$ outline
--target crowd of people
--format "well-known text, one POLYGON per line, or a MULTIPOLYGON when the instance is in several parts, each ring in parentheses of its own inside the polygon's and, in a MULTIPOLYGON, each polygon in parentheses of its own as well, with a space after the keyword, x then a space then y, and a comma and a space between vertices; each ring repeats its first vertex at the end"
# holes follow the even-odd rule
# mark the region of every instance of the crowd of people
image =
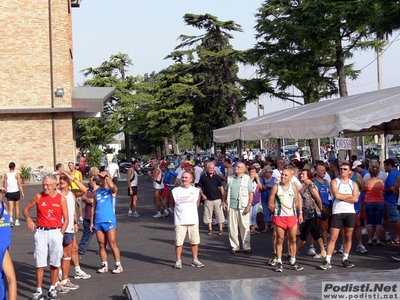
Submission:
MULTIPOLYGON (((314 164, 298 161, 289 165, 282 158, 275 161, 266 156, 261 162, 243 158, 230 159, 229 154, 221 155, 203 161, 199 155, 194 160, 188 154, 179 161, 177 155, 172 162, 152 160, 153 171, 147 173, 153 183, 156 214, 152 217, 159 218, 174 214, 176 269, 182 269, 182 251, 185 238, 188 234, 192 255, 191 267, 204 268, 198 256, 200 239, 198 206, 204 206, 202 219, 207 228, 207 235, 214 235, 214 228, 218 227, 215 235, 228 237, 230 247, 229 252, 233 255, 241 251, 248 254, 252 253, 251 235, 273 230, 272 241, 274 253, 268 262, 278 273, 283 271, 283 254, 286 253, 290 269, 297 271, 304 270, 297 257, 301 248, 308 244, 307 254, 321 260, 320 269, 325 270, 332 268, 331 262, 333 253, 342 253, 341 266, 348 268, 355 267, 348 257, 352 249, 353 233, 357 242, 355 250, 361 253, 368 253, 367 246, 382 246, 386 243, 400 244, 400 206, 399 201, 400 173, 392 159, 383 161, 384 171, 380 169, 379 161, 372 160, 368 171, 357 157, 340 163, 320 161, 314 164), (368 236, 366 247, 362 244, 363 229, 368 236), (393 222, 395 235, 391 238, 390 227, 393 222), (341 241, 337 250, 336 244, 337 240, 341 241)), ((89 170, 89 185, 83 184, 80 172, 71 161, 66 172, 63 164, 57 164, 55 173, 43 178, 42 192, 35 194, 23 209, 28 229, 35 232, 36 291, 32 300, 40 300, 45 298, 42 288, 44 270, 49 261, 51 282, 47 299, 59 299, 57 294, 80 288, 69 277, 71 260, 74 266, 74 279, 88 279, 92 276, 82 270, 79 263, 79 255, 84 255, 94 234, 99 244, 100 268, 96 271, 101 274, 109 271, 107 245, 115 258, 114 274, 123 273, 119 248, 116 241, 117 223, 115 212, 115 203, 117 195, 118 168, 111 165, 103 172, 94 167, 89 170), (78 244, 75 237, 79 222, 83 224, 82 238, 78 244), (36 222, 31 218, 30 211, 36 207, 36 222)), ((8 299, 16 299, 16 279, 9 250, 11 239, 11 227, 19 225, 19 202, 24 196, 21 180, 14 163, 9 163, 10 172, 5 173, 0 201, 4 193, 8 203, 0 202, 1 225, 0 254, 2 261, 2 275, 8 281, 8 299)), ((127 173, 128 217, 140 217, 138 207, 139 163, 134 161, 127 173)), ((4 282, 0 279, 0 300, 6 294, 4 282)), ((391 255, 393 259, 400 261, 400 253, 391 255)))
MULTIPOLYGON (((203 222, 208 227, 207 234, 213 236, 213 226, 218 226, 218 235, 224 235, 224 226, 228 227, 228 233, 231 255, 241 251, 251 253, 251 235, 274 229, 273 237, 274 253, 269 262, 278 273, 283 271, 282 257, 285 236, 288 240, 287 258, 291 269, 298 271, 304 270, 295 258, 304 244, 309 243, 307 254, 323 260, 319 268, 323 270, 331 268, 332 253, 342 253, 341 266, 348 268, 354 267, 349 258, 352 247, 353 234, 357 243, 355 250, 361 254, 369 252, 367 247, 373 245, 382 246, 386 243, 400 244, 400 222, 399 203, 400 173, 392 159, 383 161, 384 171, 380 170, 380 163, 373 159, 368 170, 354 155, 350 161, 339 162, 335 161, 318 161, 314 165, 305 160, 289 164, 283 159, 273 160, 267 156, 262 160, 251 159, 247 151, 248 156, 234 159, 229 158, 229 153, 205 160, 197 159, 191 162, 188 156, 177 162, 160 162, 156 160, 152 162, 154 171, 148 174, 153 181, 157 208, 156 218, 166 216, 174 211, 173 206, 176 202, 171 186, 175 184, 180 187, 183 174, 189 173, 192 180, 192 185, 199 188, 199 203, 204 206, 203 222), (395 238, 390 237, 390 227, 394 223, 395 238), (367 244, 363 245, 362 234, 368 234, 367 244), (338 248, 335 244, 339 240, 338 248), (170 201, 171 196, 175 201, 170 201)), ((182 267, 180 257, 177 253, 177 269, 182 267)), ((198 216, 193 218, 193 225, 198 226, 198 216)), ((393 259, 400 260, 400 254, 392 254, 393 259)), ((194 243, 199 242, 197 238, 190 241, 194 243)), ((181 247, 179 242, 175 247, 181 247)), ((197 259, 197 253, 192 259, 197 259)))
MULTIPOLYGON (((101 171, 97 168, 91 168, 89 172, 89 183, 87 187, 82 181, 82 175, 73 162, 68 162, 69 171, 65 171, 64 165, 60 163, 55 166, 55 173, 44 176, 42 184, 42 191, 34 195, 32 199, 23 207, 23 214, 26 220, 28 230, 34 231, 35 247, 34 254, 36 269, 36 291, 33 295, 33 300, 50 299, 55 300, 59 299, 58 294, 64 294, 79 288, 79 285, 73 283, 69 277, 71 260, 74 266, 74 279, 88 279, 92 277, 80 268, 79 256, 85 253, 94 234, 97 238, 101 263, 98 273, 105 273, 109 271, 106 244, 110 247, 115 259, 115 267, 111 273, 118 274, 123 272, 120 257, 120 252, 116 242, 116 230, 115 201, 118 190, 114 179, 115 171, 112 167, 105 171, 101 171), (42 289, 44 270, 48 263, 50 264, 50 286, 46 297, 42 289), (79 229, 78 224, 82 222, 84 228, 81 241, 77 243, 75 235, 79 229), (30 211, 36 207, 36 215, 33 221, 30 211)), ((11 227, 20 226, 19 218, 20 211, 19 202, 24 196, 20 175, 15 169, 15 162, 9 164, 10 171, 4 175, 4 183, 0 190, 0 256, 1 260, 0 299, 7 299, 4 278, 8 283, 8 299, 17 300, 17 281, 10 254, 11 234, 11 227), (2 201, 3 194, 7 199, 7 204, 2 201)))

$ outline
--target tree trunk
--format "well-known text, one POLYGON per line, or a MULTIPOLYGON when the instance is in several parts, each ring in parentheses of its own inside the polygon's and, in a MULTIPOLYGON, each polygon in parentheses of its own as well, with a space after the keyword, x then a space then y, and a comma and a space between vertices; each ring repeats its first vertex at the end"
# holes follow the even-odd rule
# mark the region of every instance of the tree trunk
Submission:
POLYGON ((319 159, 320 161, 319 151, 318 140, 316 139, 308 139, 309 142, 311 153, 310 153, 312 157, 312 164, 315 164, 319 159))
POLYGON ((167 137, 165 137, 164 140, 164 145, 165 151, 164 156, 166 156, 170 154, 169 149, 169 141, 167 137))
POLYGON ((126 158, 128 162, 131 162, 132 156, 131 157, 130 140, 130 135, 129 131, 124 131, 125 150, 126 152, 126 158))
POLYGON ((173 151, 174 154, 178 154, 179 153, 178 144, 177 146, 175 134, 172 134, 171 138, 173 151))
POLYGON ((347 86, 346 81, 346 77, 343 53, 342 42, 340 38, 339 37, 336 41, 336 47, 335 45, 336 51, 336 68, 338 76, 339 93, 340 97, 344 97, 348 96, 347 86))

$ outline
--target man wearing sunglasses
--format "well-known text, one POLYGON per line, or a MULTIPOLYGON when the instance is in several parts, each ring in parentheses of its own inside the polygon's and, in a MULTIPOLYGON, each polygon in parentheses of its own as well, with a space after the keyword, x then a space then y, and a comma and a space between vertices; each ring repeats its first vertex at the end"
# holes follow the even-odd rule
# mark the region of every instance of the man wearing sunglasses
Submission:
POLYGON ((354 205, 358 200, 359 194, 359 190, 358 185, 353 182, 350 178, 350 174, 351 168, 349 162, 343 162, 340 166, 340 177, 331 181, 330 189, 334 199, 332 210, 332 214, 330 236, 327 248, 327 254, 326 259, 319 268, 325 270, 331 268, 331 259, 335 244, 342 226, 344 231, 344 248, 341 266, 348 268, 352 268, 355 266, 348 259, 350 250, 352 245, 352 236, 354 229, 356 217, 354 205))

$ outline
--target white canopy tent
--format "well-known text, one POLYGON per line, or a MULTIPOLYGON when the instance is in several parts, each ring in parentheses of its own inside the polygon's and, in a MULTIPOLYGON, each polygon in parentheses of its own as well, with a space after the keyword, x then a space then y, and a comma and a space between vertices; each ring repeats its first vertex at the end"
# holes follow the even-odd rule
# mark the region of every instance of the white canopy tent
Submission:
POLYGON ((337 137, 341 132, 346 136, 354 136, 383 134, 400 134, 400 86, 341 98, 326 100, 306 105, 274 112, 236 124, 215 130, 213 134, 214 142, 221 143, 231 142, 238 139, 245 140, 257 140, 269 138, 312 139, 330 137, 337 137))

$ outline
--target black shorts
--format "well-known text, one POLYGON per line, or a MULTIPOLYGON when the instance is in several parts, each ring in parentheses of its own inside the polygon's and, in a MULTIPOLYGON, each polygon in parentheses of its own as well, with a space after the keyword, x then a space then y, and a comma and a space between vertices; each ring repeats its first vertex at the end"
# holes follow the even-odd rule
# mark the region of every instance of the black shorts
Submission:
POLYGON ((132 195, 130 193, 130 189, 128 186, 127 190, 128 188, 128 196, 132 196, 136 196, 137 194, 138 187, 137 186, 133 186, 131 187, 132 189, 132 195))
POLYGON ((18 192, 5 193, 7 194, 5 195, 8 201, 16 201, 20 200, 21 196, 21 195, 20 191, 16 191, 18 192))
POLYGON ((332 216, 331 223, 331 228, 341 229, 342 225, 347 228, 354 228, 355 225, 356 215, 355 213, 341 213, 337 214, 333 214, 332 216))

